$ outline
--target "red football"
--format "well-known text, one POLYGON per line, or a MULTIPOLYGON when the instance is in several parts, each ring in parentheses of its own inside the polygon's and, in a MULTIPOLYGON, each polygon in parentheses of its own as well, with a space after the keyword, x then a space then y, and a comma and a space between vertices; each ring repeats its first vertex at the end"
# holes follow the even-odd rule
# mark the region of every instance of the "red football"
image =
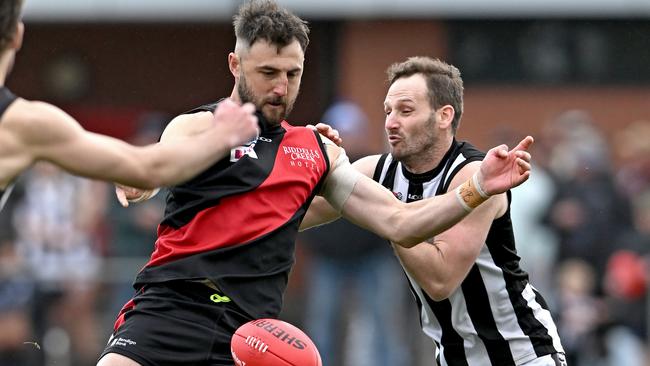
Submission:
POLYGON ((312 340, 302 331, 289 323, 276 319, 259 319, 248 322, 237 329, 231 340, 231 352, 236 366, 322 366, 322 362, 318 351, 312 340))

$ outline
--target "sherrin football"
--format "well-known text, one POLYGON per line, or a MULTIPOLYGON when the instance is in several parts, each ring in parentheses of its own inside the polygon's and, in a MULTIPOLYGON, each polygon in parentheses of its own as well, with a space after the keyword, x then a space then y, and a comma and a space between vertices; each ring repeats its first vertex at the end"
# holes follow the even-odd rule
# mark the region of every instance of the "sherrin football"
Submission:
POLYGON ((300 329, 286 322, 276 319, 259 319, 248 322, 237 329, 231 340, 231 352, 236 366, 322 366, 322 362, 318 351, 312 340, 300 329))

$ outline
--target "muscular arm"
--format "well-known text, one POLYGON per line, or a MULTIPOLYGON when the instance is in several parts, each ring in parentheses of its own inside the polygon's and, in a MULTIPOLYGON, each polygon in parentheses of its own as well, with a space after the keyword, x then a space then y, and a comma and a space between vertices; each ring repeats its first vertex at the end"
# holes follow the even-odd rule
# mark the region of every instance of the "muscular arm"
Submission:
MULTIPOLYGON (((342 215, 352 222, 405 247, 411 247, 446 230, 466 216, 468 212, 459 201, 455 191, 449 192, 443 195, 407 204, 400 202, 387 190, 367 176, 361 175, 355 182, 352 190, 340 207, 342 215)), ((479 179, 487 193, 492 194, 501 193, 525 181, 530 173, 530 155, 525 151, 532 143, 532 138, 526 138, 516 148, 509 152, 505 146, 492 149, 488 152, 479 172, 479 179)), ((341 152, 340 148, 328 144, 327 148, 330 161, 335 161, 341 152)), ((325 189, 325 197, 335 208, 337 200, 332 193, 338 191, 325 189)), ((341 174, 335 174, 331 171, 328 178, 335 181, 325 183, 336 185, 341 179, 341 174)), ((342 168, 334 166, 333 170, 342 168)))
MULTIPOLYGON (((406 204, 394 197, 392 193, 366 175, 362 175, 342 208, 342 216, 354 223, 400 245, 410 247, 443 231, 467 215, 467 211, 462 207, 453 193, 417 202, 406 204)), ((359 164, 363 171, 363 161, 359 164)))
POLYGON ((232 116, 240 120, 243 131, 237 132, 237 127, 230 123, 214 123, 211 112, 204 117, 202 133, 191 136, 179 137, 168 143, 162 143, 139 147, 134 146, 120 140, 86 131, 72 118, 64 112, 48 103, 21 101, 24 106, 21 118, 24 122, 16 130, 24 149, 33 160, 44 160, 49 161, 74 174, 91 178, 117 182, 125 185, 144 188, 152 188, 180 183, 192 177, 226 155, 230 148, 244 140, 254 133, 254 120, 247 121, 245 115, 234 110, 236 106, 231 108, 232 116))
MULTIPOLYGON (((341 213, 332 207, 325 198, 321 196, 316 196, 312 202, 300 226, 300 231, 308 229, 335 221, 341 217, 341 213)), ((374 155, 362 158, 353 163, 352 166, 362 174, 368 177, 372 177, 374 169, 381 155, 374 155)))
MULTIPOLYGON (((484 243, 493 220, 505 213, 507 206, 507 198, 504 193, 493 197, 470 213, 467 217, 446 231, 434 237, 433 243, 423 242, 410 248, 405 248, 399 245, 393 245, 395 251, 407 272, 414 278, 431 298, 437 301, 447 298, 461 283, 476 260, 484 243)), ((479 162, 467 164, 454 178, 450 186, 452 191, 475 173, 478 169, 479 162)))
POLYGON ((341 217, 340 213, 331 206, 326 199, 320 196, 316 196, 313 200, 309 207, 309 208, 302 221, 299 230, 301 231, 332 222, 340 218, 341 217))

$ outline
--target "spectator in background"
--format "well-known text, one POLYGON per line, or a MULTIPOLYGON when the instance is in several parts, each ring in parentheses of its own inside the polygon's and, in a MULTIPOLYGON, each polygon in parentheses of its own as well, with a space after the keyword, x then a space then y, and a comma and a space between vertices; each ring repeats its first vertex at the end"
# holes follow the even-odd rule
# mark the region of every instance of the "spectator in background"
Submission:
POLYGON ((33 283, 25 274, 12 242, 0 242, 0 365, 7 366, 31 365, 28 360, 32 359, 37 348, 25 347, 26 343, 34 339, 32 335, 32 326, 29 313, 30 305, 33 299, 33 283))
POLYGON ((632 226, 619 237, 622 249, 609 259, 606 285, 612 306, 614 318, 619 322, 629 327, 643 342, 647 341, 648 318, 647 313, 647 279, 650 260, 650 121, 635 121, 617 132, 614 139, 614 146, 620 167, 616 176, 619 187, 631 201, 632 211, 632 226), (622 258, 631 258, 632 262, 627 262, 622 258))
POLYGON ((631 226, 631 215, 630 204, 626 196, 621 193, 614 181, 609 145, 589 114, 579 110, 570 110, 561 114, 545 128, 545 140, 553 142, 550 157, 549 166, 557 184, 557 191, 549 210, 550 224, 554 227, 559 238, 559 258, 580 258, 586 260, 596 272, 596 290, 601 294, 603 277, 608 258, 617 248, 619 236, 631 226))
POLYGON ((68 175, 54 165, 39 163, 25 175, 25 198, 16 210, 17 245, 30 273, 37 282, 35 309, 36 340, 43 345, 47 363, 56 362, 60 364, 84 365, 93 364, 101 344, 95 311, 100 261, 98 254, 98 240, 95 229, 105 213, 105 198, 107 194, 105 184, 68 175))
POLYGON ((569 259, 564 261, 558 266, 556 279, 559 315, 558 327, 566 352, 568 365, 576 366, 580 365, 579 361, 581 354, 595 353, 602 354, 601 348, 595 340, 596 329, 601 325, 602 319, 608 317, 605 305, 600 298, 595 295, 596 278, 594 269, 589 263, 580 259, 569 259))
POLYGON ((22 192, 23 184, 17 184, 14 190, 14 194, 9 198, 0 217, 0 366, 15 366, 34 365, 39 353, 37 345, 28 342, 34 339, 29 311, 33 300, 34 283, 26 273, 24 264, 17 252, 15 244, 16 231, 12 221, 13 212, 23 196, 22 192))
POLYGON ((614 142, 614 146, 620 167, 617 172, 616 179, 619 186, 628 197, 632 199, 637 195, 642 193, 650 188, 650 121, 644 120, 632 122, 615 134, 614 142))
MULTIPOLYGON (((306 324, 306 329, 319 349, 325 365, 384 366, 410 364, 406 350, 403 308, 406 291, 401 282, 402 278, 399 265, 386 241, 378 236, 355 225, 343 218, 330 224, 303 232, 300 237, 310 255, 310 269, 308 273, 306 324)), ((345 148, 352 161, 369 154, 372 150, 368 120, 363 111, 353 102, 341 101, 330 106, 322 118, 323 122, 338 130, 345 139, 345 148)))
MULTIPOLYGON (((639 170, 633 169, 617 184, 613 167, 610 145, 589 114, 579 110, 570 110, 561 114, 545 128, 546 141, 553 143, 549 152, 551 169, 556 180, 557 193, 549 210, 550 223, 557 233, 560 241, 559 249, 560 271, 558 300, 560 305, 560 330, 567 342, 568 354, 576 366, 607 365, 621 365, 632 366, 643 365, 642 339, 645 325, 638 324, 645 319, 644 295, 645 291, 644 271, 637 253, 642 253, 634 225, 633 213, 629 197, 634 197, 633 203, 640 203, 639 170), (569 272, 566 268, 574 268, 577 261, 587 270, 569 272), (582 285, 578 288, 571 287, 570 283, 582 285)), ((622 152, 629 152, 638 141, 636 137, 630 139, 622 152)), ((627 160, 636 168, 640 159, 631 158, 633 154, 627 154, 627 160)))

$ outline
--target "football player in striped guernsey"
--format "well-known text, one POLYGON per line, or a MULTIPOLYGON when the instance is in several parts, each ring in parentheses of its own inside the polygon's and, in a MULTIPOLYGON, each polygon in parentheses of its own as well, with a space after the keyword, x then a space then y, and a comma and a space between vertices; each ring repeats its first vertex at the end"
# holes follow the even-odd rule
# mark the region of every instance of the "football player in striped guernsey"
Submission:
MULTIPOLYGON (((436 344, 436 365, 463 366, 546 366, 565 365, 564 353, 556 327, 543 297, 528 281, 528 274, 520 268, 514 240, 510 212, 511 193, 507 191, 491 198, 472 212, 463 220, 440 234, 414 246, 393 241, 393 247, 403 267, 418 305, 422 329, 436 344)), ((456 135, 463 111, 463 84, 459 69, 440 60, 427 57, 413 57, 388 68, 389 89, 384 102, 385 126, 391 153, 361 158, 352 165, 362 173, 376 180, 404 202, 415 202, 454 191, 477 172, 486 155, 468 142, 457 140, 456 135)), ((320 224, 336 217, 336 210, 327 207, 325 200, 315 200, 306 216, 302 228, 320 224)))

